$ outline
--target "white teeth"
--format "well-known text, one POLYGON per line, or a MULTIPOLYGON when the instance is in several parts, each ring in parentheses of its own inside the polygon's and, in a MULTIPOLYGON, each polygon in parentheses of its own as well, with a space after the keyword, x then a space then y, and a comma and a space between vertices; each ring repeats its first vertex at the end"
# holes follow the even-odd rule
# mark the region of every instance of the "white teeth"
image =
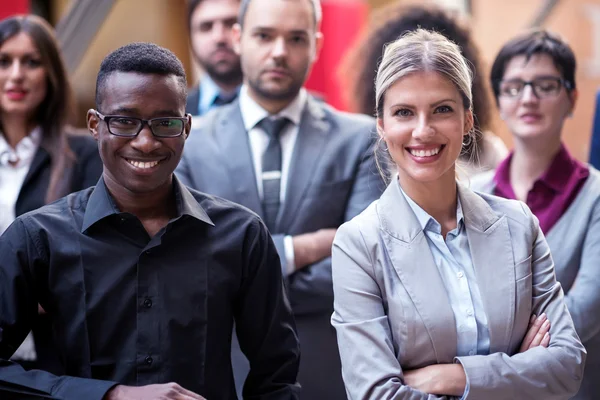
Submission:
POLYGON ((430 157, 436 155, 440 152, 441 149, 441 145, 440 147, 433 149, 423 150, 409 149, 409 151, 413 156, 420 157, 430 157))
POLYGON ((135 167, 143 169, 146 169, 151 168, 159 164, 160 162, 161 161, 143 162, 131 160, 127 160, 129 163, 135 167))

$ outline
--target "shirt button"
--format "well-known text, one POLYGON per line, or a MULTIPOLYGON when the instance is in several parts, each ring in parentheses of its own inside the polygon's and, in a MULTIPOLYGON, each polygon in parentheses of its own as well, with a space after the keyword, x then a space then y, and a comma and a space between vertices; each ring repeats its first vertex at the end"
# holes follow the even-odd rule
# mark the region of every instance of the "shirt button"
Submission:
POLYGON ((143 303, 146 308, 151 308, 153 304, 151 299, 147 298, 146 298, 143 303))
POLYGON ((149 356, 148 355, 145 359, 145 363, 148 365, 151 365, 153 362, 153 358, 149 356))
POLYGON ((473 310, 469 309, 467 311, 467 315, 469 316, 473 316, 473 310))
POLYGON ((457 277, 460 279, 461 277, 462 279, 464 275, 465 274, 461 271, 457 273, 457 277))

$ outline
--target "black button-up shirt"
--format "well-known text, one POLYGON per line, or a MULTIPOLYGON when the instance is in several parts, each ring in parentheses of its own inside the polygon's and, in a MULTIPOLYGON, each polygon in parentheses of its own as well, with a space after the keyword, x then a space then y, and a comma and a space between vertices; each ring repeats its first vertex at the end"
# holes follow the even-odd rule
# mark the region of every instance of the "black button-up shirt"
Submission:
POLYGON ((252 366, 244 391, 245 397, 255 399, 295 399, 299 346, 288 301, 284 293, 278 254, 264 224, 251 211, 228 201, 185 188, 174 177, 174 187, 178 216, 151 238, 135 215, 120 212, 101 179, 96 187, 75 193, 55 203, 18 218, 0 239, 0 390, 12 390, 67 399, 100 399, 116 383, 136 386, 173 381, 211 400, 236 398, 230 358, 231 336, 234 320, 241 346, 252 366), (17 365, 7 361, 26 336, 37 313, 38 301, 52 318, 56 339, 68 377, 58 377, 41 371, 25 372, 17 365))

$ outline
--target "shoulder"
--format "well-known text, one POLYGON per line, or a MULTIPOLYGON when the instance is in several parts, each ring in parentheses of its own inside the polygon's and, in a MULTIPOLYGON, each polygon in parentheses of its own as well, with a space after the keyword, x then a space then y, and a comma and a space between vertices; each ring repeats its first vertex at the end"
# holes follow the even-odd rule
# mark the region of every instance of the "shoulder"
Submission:
POLYGON ((375 133, 376 119, 367 115, 342 111, 336 109, 330 105, 323 103, 319 103, 329 120, 333 122, 342 132, 355 133, 367 131, 375 133))
POLYGON ((334 244, 360 248, 370 247, 371 242, 378 242, 380 227, 378 209, 379 200, 375 200, 362 212, 343 224, 339 227, 335 237, 334 244))
POLYGON ((532 230, 537 232, 539 224, 537 219, 524 202, 518 200, 508 199, 497 196, 491 194, 474 191, 475 194, 485 201, 498 218, 506 217, 510 227, 524 229, 528 231, 532 230))
POLYGON ((51 232, 52 231, 64 232, 68 227, 81 222, 82 216, 85 212, 89 198, 95 187, 89 187, 89 188, 72 193, 53 202, 19 216, 18 218, 30 233, 45 231, 51 232))
POLYGON ((246 207, 223 198, 205 193, 186 186, 187 189, 197 202, 200 207, 205 211, 208 216, 218 228, 224 228, 228 230, 246 229, 250 226, 258 229, 259 225, 263 225, 262 221, 256 213, 246 207))
POLYGON ((494 190, 495 184, 493 179, 495 175, 495 170, 491 170, 476 175, 468 179, 469 189, 479 192, 491 194, 494 190))

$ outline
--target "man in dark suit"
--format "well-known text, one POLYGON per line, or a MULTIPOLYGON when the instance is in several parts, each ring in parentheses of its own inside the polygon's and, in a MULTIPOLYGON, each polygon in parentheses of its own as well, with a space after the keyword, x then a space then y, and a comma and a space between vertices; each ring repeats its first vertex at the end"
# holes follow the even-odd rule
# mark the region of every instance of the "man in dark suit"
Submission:
POLYGON ((192 51, 195 59, 205 72, 199 84, 188 92, 186 112, 195 116, 204 114, 213 107, 229 103, 237 97, 238 89, 242 81, 242 74, 240 66, 239 56, 233 51, 231 30, 237 19, 240 0, 190 0, 188 7, 188 21, 192 51))
MULTIPOLYGON (((319 28, 321 10, 318 0, 242 0, 239 22, 234 28, 234 46, 240 54, 245 78, 237 101, 208 113, 200 121, 177 171, 181 180, 191 187, 235 201, 253 210, 263 218, 273 236, 281 261, 297 325, 302 351, 299 379, 302 388, 301 397, 305 399, 345 399, 335 332, 330 324, 333 305, 331 274, 331 246, 335 230, 343 223, 358 214, 380 195, 383 185, 379 179, 372 152, 375 138, 375 122, 371 117, 340 112, 308 95, 303 85, 318 54, 323 40, 319 28)), ((240 378, 239 352, 234 349, 233 354, 236 379, 240 378)))

